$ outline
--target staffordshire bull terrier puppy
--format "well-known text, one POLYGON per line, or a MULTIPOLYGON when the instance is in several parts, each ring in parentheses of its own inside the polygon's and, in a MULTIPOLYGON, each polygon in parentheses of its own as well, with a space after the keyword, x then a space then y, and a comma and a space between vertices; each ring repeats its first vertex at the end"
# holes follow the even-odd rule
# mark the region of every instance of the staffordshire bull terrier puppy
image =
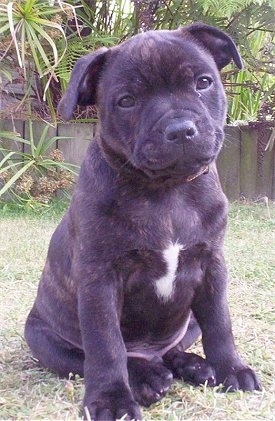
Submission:
POLYGON ((66 121, 71 118, 77 104, 97 106, 99 117, 98 133, 90 145, 68 211, 53 234, 35 302, 26 322, 25 337, 34 355, 42 365, 62 376, 74 373, 85 377, 85 414, 93 420, 141 419, 139 404, 148 406, 165 395, 174 377, 198 385, 206 382, 211 386, 222 384, 226 390, 259 390, 260 385, 254 372, 241 361, 234 344, 226 294, 227 276, 223 253, 223 243, 227 214, 227 202, 219 183, 215 162, 223 142, 223 130, 226 114, 226 101, 219 71, 232 60, 241 69, 241 59, 231 38, 218 29, 199 23, 174 30, 149 31, 138 35, 113 48, 102 48, 78 60, 73 70, 69 85, 59 105, 59 113, 66 121), (205 359, 186 351, 201 333, 205 359))

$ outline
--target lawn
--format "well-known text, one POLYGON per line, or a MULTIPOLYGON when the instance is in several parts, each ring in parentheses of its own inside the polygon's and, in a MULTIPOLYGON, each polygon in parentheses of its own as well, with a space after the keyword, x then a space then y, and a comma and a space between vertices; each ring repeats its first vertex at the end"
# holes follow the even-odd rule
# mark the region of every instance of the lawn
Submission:
MULTIPOLYGON (((209 389, 205 387, 195 388, 180 382, 174 383, 167 397, 147 410, 143 409, 144 419, 152 420, 274 420, 275 406, 275 386, 274 382, 275 362, 274 323, 275 319, 274 302, 275 262, 275 205, 270 205, 269 213, 265 204, 253 204, 242 203, 231 205, 229 224, 225 247, 230 276, 229 297, 234 330, 237 346, 246 361, 257 370, 263 385, 263 391, 255 393, 220 393, 218 389, 209 389)), ((59 379, 54 375, 36 366, 23 338, 23 330, 25 319, 33 303, 41 270, 43 266, 50 237, 64 210, 64 206, 59 204, 38 212, 21 210, 7 206, 0 207, 0 419, 32 420, 37 419, 81 419, 79 413, 83 391, 83 379, 69 380, 59 379)), ((201 352, 201 344, 197 343, 193 350, 201 352)))

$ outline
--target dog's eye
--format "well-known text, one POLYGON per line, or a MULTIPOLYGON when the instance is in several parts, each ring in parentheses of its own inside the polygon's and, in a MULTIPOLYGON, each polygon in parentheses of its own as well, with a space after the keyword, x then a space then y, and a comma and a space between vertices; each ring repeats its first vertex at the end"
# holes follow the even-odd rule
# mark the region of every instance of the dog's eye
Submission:
POLYGON ((126 95, 119 99, 118 104, 119 107, 124 108, 130 108, 134 106, 136 101, 135 102, 135 98, 129 95, 126 95))
POLYGON ((196 88, 196 90, 205 90, 207 89, 212 85, 213 81, 209 76, 202 76, 197 79, 196 88))

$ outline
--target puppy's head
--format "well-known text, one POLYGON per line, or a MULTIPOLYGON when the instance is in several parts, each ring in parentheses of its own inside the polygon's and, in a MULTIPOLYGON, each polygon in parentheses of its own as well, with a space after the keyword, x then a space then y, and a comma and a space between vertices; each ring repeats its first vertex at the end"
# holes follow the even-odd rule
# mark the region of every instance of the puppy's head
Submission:
POLYGON ((226 99, 220 78, 219 71, 233 59, 238 67, 242 67, 241 59, 231 38, 218 29, 198 23, 172 31, 151 31, 140 34, 111 49, 103 48, 78 60, 73 70, 69 85, 59 105, 59 112, 65 120, 70 119, 77 104, 84 105, 97 105, 100 119, 100 141, 106 155, 117 156, 117 160, 122 166, 126 162, 151 178, 155 178, 165 175, 170 177, 189 176, 196 173, 213 161, 219 153, 223 139, 223 129, 226 113, 226 99))

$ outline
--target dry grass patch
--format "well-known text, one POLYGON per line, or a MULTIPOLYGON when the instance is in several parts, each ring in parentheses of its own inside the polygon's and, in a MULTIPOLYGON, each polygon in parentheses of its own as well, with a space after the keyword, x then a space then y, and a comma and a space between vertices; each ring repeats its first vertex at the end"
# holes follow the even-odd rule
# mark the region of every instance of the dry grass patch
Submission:
MULTIPOLYGON (((273 377, 275 372, 274 315, 275 249, 275 206, 271 206, 271 219, 263 205, 233 204, 231 208, 229 228, 226 240, 226 252, 230 276, 229 297, 236 343, 243 356, 259 372, 263 385, 263 391, 256 393, 241 393, 221 394, 218 389, 195 388, 175 381, 168 396, 160 402, 143 411, 145 420, 274 420, 275 388, 273 377)), ((56 206, 44 212, 37 213, 14 210, 3 206, 0 210, 0 391, 0 419, 32 420, 47 419, 80 419, 80 411, 83 392, 83 379, 78 379, 72 381, 64 380, 36 366, 26 345, 23 336, 24 322, 34 300, 38 281, 44 262, 50 237, 63 211, 56 206)), ((201 352, 201 346, 199 342, 193 350, 201 352)))

